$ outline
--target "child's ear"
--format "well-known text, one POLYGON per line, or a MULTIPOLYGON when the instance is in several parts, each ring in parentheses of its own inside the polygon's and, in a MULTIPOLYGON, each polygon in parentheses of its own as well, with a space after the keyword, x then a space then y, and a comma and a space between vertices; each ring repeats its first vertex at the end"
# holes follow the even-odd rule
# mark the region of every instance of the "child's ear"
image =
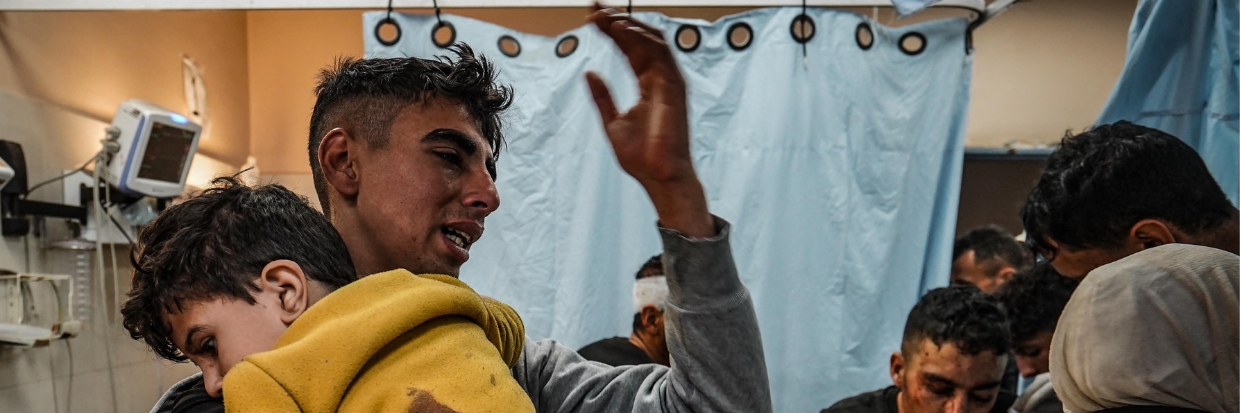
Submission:
POLYGON ((289 325, 299 317, 309 306, 309 281, 304 272, 298 264, 289 260, 276 260, 266 265, 260 277, 261 290, 272 293, 279 297, 279 302, 281 318, 285 325, 289 325))

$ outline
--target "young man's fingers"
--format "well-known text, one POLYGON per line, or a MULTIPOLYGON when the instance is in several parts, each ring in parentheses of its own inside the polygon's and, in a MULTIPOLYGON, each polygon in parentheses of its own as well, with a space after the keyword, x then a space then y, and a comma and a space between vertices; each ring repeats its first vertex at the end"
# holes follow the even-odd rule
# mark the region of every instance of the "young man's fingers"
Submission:
POLYGON ((665 39, 663 32, 659 29, 649 25, 639 20, 633 18, 629 15, 625 14, 621 19, 642 29, 651 34, 655 38, 661 41, 665 39))
POLYGON ((595 72, 589 71, 586 74, 586 79, 594 100, 598 109, 604 125, 611 123, 619 114, 608 88, 603 80, 595 72))
POLYGON ((636 74, 641 78, 641 74, 668 68, 675 68, 675 60, 665 42, 654 37, 648 32, 625 21, 618 21, 612 24, 610 35, 617 46, 627 59, 636 74))
POLYGON ((607 8, 596 2, 594 4, 595 15, 605 16, 610 20, 623 20, 628 22, 649 32, 657 38, 662 39, 664 38, 663 31, 639 20, 633 18, 631 14, 619 12, 618 10, 607 8))

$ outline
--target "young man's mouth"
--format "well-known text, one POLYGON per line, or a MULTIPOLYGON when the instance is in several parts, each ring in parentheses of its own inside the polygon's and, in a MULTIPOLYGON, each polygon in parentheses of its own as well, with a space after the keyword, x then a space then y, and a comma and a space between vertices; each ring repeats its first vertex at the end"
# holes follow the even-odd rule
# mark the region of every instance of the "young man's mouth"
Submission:
POLYGON ((483 226, 475 221, 458 221, 442 226, 441 231, 445 244, 452 254, 462 263, 468 260, 469 255, 468 252, 472 244, 482 235, 483 230, 483 226))
POLYGON ((462 231, 447 227, 443 227, 442 231, 451 242, 456 246, 467 251, 473 240, 470 235, 462 231))

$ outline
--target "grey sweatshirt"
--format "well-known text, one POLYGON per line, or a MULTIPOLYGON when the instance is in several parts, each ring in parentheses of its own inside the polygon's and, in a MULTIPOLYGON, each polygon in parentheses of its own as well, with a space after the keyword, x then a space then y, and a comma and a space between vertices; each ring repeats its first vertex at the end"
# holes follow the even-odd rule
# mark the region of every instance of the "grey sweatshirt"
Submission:
MULTIPOLYGON (((670 303, 665 311, 665 328, 673 366, 647 365, 613 367, 582 359, 576 352, 551 340, 526 340, 522 356, 512 371, 514 378, 528 394, 539 413, 572 412, 772 412, 772 404, 762 345, 755 312, 748 292, 739 279, 729 244, 730 224, 716 216, 717 236, 707 239, 690 239, 673 230, 660 228, 670 303)), ((223 405, 216 399, 210 399, 211 404, 218 403, 218 409, 203 409, 202 402, 172 409, 184 393, 200 391, 201 374, 196 374, 174 385, 159 401, 151 413, 182 411, 223 411, 223 405)))

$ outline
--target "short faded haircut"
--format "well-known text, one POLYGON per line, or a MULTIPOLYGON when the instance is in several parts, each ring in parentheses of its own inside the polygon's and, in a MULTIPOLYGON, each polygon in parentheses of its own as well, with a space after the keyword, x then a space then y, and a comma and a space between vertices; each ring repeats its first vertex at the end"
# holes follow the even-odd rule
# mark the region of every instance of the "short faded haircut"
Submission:
POLYGON ((341 57, 333 66, 322 71, 315 91, 317 98, 311 117, 308 153, 316 190, 323 214, 331 216, 327 182, 318 159, 318 149, 325 135, 333 129, 341 127, 373 149, 380 149, 388 145, 392 123, 402 110, 412 104, 424 102, 430 98, 440 98, 463 105, 473 119, 492 150, 496 159, 503 145, 502 115, 512 104, 512 88, 496 82, 497 71, 485 57, 475 55, 472 49, 464 43, 458 43, 449 48, 457 57, 437 56, 432 60, 412 57, 358 59, 341 57))

